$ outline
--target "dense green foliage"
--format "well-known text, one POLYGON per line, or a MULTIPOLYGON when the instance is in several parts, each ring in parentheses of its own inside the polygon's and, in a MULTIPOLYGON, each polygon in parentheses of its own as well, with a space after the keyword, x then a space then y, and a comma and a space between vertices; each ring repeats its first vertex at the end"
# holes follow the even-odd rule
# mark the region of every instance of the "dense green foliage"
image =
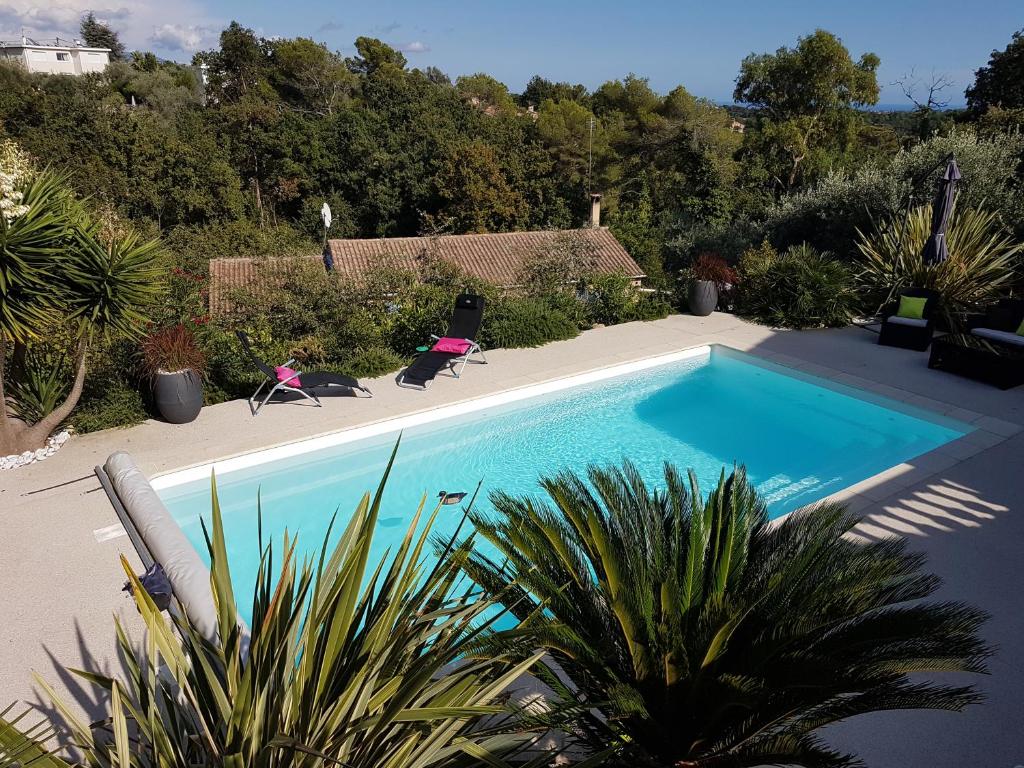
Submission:
POLYGON ((780 48, 775 54, 749 55, 742 63, 734 94, 735 101, 757 107, 760 111, 749 141, 757 147, 764 172, 778 187, 787 190, 794 188, 808 166, 821 168, 832 162, 837 152, 846 154, 855 143, 859 121, 853 107, 876 104, 880 92, 875 73, 881 61, 875 54, 867 53, 855 62, 840 40, 829 32, 819 29, 814 34, 800 38, 795 48, 780 48))
POLYGON ((541 480, 544 497, 491 495, 497 514, 472 513, 478 532, 499 551, 493 558, 474 548, 464 568, 491 593, 500 595, 531 635, 517 647, 530 654, 539 643, 550 655, 535 672, 554 692, 553 721, 593 748, 619 745, 623 766, 786 766, 840 767, 859 765, 854 757, 831 750, 816 734, 821 727, 852 716, 880 710, 926 708, 958 710, 979 699, 973 689, 923 680, 919 674, 984 670, 987 651, 978 634, 984 614, 957 602, 927 602, 939 580, 922 572, 922 556, 908 553, 901 538, 862 543, 846 537, 857 520, 837 504, 823 503, 771 525, 765 505, 740 468, 722 479, 705 499, 691 473, 689 483, 668 463, 658 490, 647 485, 632 464, 620 468, 590 469, 585 478, 569 472, 541 480))
MULTIPOLYGON (((429 262, 419 273, 383 266, 359 284, 325 272, 319 264, 306 259, 263 260, 258 265, 258 290, 236 291, 232 321, 246 329, 266 359, 296 359, 300 364, 360 376, 374 376, 398 370, 433 334, 444 335, 457 294, 468 291, 482 294, 488 299, 479 340, 485 349, 531 347, 576 336, 581 331, 599 323, 610 324, 664 317, 671 309, 658 295, 639 291, 625 278, 617 275, 594 275, 586 272, 586 260, 579 250, 579 239, 566 236, 527 264, 523 290, 509 291, 469 278, 448 264, 429 262)), ((209 379, 215 388, 208 393, 213 400, 250 394, 260 380, 230 333, 217 322, 197 328, 197 337, 207 353, 209 379)))
POLYGON ((966 90, 968 107, 978 112, 983 112, 991 107, 1006 109, 1024 109, 1024 31, 1014 32, 1011 42, 1003 51, 993 51, 987 65, 978 69, 975 74, 975 83, 966 90))
POLYGON ((830 173, 813 186, 782 198, 766 210, 763 229, 775 246, 782 248, 805 242, 834 253, 845 260, 857 260, 857 231, 867 231, 877 222, 904 215, 909 204, 919 205, 931 201, 937 180, 945 171, 944 159, 954 154, 965 180, 957 191, 961 205, 986 208, 1001 214, 1004 222, 1015 229, 1017 237, 1024 237, 1024 187, 1021 183, 1020 169, 1024 158, 1024 138, 1018 133, 983 136, 969 128, 959 128, 944 136, 937 136, 901 151, 889 159, 865 163, 851 173, 840 171, 830 173))
POLYGON ((738 270, 740 282, 735 298, 738 313, 772 326, 799 329, 803 328, 836 327, 848 324, 859 303, 851 268, 826 253, 821 253, 805 243, 779 252, 766 242, 759 247, 748 250, 740 260, 738 270))
MULTIPOLYGON (((670 295, 683 271, 699 253, 717 253, 735 266, 742 254, 766 239, 780 251, 805 242, 861 270, 857 235, 930 200, 943 158, 954 152, 963 171, 962 202, 997 213, 1016 239, 1024 238, 1024 114, 1019 97, 1020 34, 977 73, 967 112, 940 111, 930 102, 901 113, 864 112, 878 98, 878 58, 869 52, 853 57, 838 37, 821 29, 771 53, 753 53, 739 63, 734 106, 724 108, 690 94, 682 85, 662 94, 634 74, 594 88, 534 76, 520 95, 484 72, 452 79, 435 68, 412 69, 404 55, 375 38, 358 38, 354 55, 345 58, 310 38, 268 39, 234 22, 223 30, 217 48, 199 53, 190 67, 140 51, 118 57, 102 75, 62 78, 31 74, 0 64, 0 135, 56 168, 93 209, 127 222, 146 236, 160 234, 169 255, 168 297, 152 318, 159 325, 194 322, 211 361, 210 401, 241 393, 241 382, 250 380, 223 351, 226 323, 206 317, 207 262, 213 258, 244 256, 275 258, 317 253, 322 235, 319 208, 327 200, 335 213, 331 237, 367 237, 575 227, 586 221, 589 190, 603 192, 603 220, 646 271, 649 285, 670 295), (202 84, 196 65, 205 65, 209 81, 202 84)), ((307 348, 317 365, 369 375, 401 364, 444 320, 451 291, 428 286, 408 290, 401 312, 387 314, 380 299, 363 292, 352 317, 330 317, 318 302, 306 301, 318 323, 293 328, 283 312, 260 320, 254 305, 241 322, 263 332, 275 349, 307 348)), ((537 344, 595 324, 662 315, 667 308, 658 300, 582 284, 587 271, 569 262, 529 275, 525 302, 491 296, 496 338, 510 344, 537 344), (552 273, 572 281, 594 300, 581 304, 551 282, 552 273), (517 327, 513 318, 538 320, 536 332, 517 327)), ((116 31, 86 16, 84 37, 116 48, 116 31)), ((127 392, 138 384, 127 374, 114 387, 127 392)), ((1015 275, 1001 290, 1019 290, 1020 270, 1015 275)), ((40 358, 52 359, 75 350, 52 349, 40 358)), ((303 300, 297 287, 288 298, 303 300)))
POLYGON ((98 20, 93 11, 88 11, 82 18, 80 25, 80 33, 82 41, 88 47, 109 49, 109 58, 115 61, 125 57, 125 48, 118 35, 109 25, 98 20))

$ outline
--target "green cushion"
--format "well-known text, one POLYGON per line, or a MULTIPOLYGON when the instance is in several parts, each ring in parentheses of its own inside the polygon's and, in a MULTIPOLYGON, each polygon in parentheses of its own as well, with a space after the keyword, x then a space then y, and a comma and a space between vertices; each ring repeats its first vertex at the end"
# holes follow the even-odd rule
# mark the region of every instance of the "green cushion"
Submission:
POLYGON ((1024 319, 1022 319, 1022 320, 1016 331, 1016 334, 1019 335, 1024 336, 1024 319))
POLYGON ((923 319, 924 310, 928 299, 924 297, 913 297, 904 295, 900 297, 899 307, 897 312, 897 316, 910 319, 923 319))

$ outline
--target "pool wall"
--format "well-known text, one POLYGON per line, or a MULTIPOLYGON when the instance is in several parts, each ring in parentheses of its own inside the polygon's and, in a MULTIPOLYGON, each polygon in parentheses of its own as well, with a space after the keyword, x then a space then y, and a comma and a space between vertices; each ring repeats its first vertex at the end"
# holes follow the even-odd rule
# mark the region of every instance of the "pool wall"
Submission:
POLYGON ((894 411, 967 434, 977 429, 972 425, 917 406, 875 393, 764 359, 748 352, 743 352, 724 345, 712 344, 710 354, 735 358, 745 363, 851 397, 894 411))

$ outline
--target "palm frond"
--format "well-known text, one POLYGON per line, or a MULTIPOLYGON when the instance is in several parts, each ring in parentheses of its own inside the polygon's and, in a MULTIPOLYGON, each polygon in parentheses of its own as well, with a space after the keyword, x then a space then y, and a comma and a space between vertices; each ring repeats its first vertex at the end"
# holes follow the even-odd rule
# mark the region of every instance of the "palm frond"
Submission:
POLYGON ((716 766, 777 764, 832 767, 857 765, 855 759, 823 747, 812 732, 837 720, 871 711, 896 708, 960 709, 977 699, 971 688, 908 682, 910 673, 984 672, 988 650, 978 636, 984 613, 954 602, 925 602, 939 581, 922 571, 923 559, 897 541, 861 544, 845 536, 857 522, 840 504, 822 503, 774 525, 741 466, 724 472, 705 498, 692 471, 686 483, 672 465, 665 465, 663 485, 650 488, 629 462, 617 468, 590 468, 584 477, 566 472, 540 482, 548 500, 493 494, 496 515, 472 515, 478 534, 498 549, 497 557, 474 552, 459 565, 492 594, 513 595, 530 608, 530 628, 551 659, 533 672, 550 690, 559 716, 547 718, 595 750, 617 744, 630 764, 716 766))

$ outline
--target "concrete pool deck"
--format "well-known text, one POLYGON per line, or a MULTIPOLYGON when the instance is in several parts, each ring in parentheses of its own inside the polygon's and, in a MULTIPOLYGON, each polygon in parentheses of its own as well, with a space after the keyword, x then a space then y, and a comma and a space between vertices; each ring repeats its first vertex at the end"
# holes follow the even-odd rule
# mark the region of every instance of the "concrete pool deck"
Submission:
POLYGON ((1003 392, 980 383, 926 369, 927 354, 876 346, 876 336, 860 329, 797 332, 772 330, 719 313, 706 318, 678 315, 659 321, 596 329, 571 340, 535 349, 489 351, 489 365, 470 365, 461 380, 440 377, 426 393, 397 388, 392 375, 368 382, 375 398, 325 397, 320 409, 299 400, 270 405, 254 419, 245 400, 205 408, 196 422, 179 426, 150 421, 132 428, 76 437, 52 459, 0 476, 0 508, 5 531, 0 544, 0 680, 0 707, 16 699, 40 705, 31 677, 32 669, 79 701, 90 716, 104 711, 93 690, 58 672, 58 665, 115 670, 117 665, 111 615, 117 613, 136 637, 140 626, 129 600, 119 592, 124 579, 117 557, 120 552, 139 563, 91 469, 116 450, 127 450, 149 476, 193 465, 535 383, 709 343, 724 344, 790 367, 972 423, 978 429, 963 439, 855 486, 845 496, 863 519, 858 532, 865 537, 906 536, 912 548, 929 554, 929 568, 945 580, 937 597, 966 600, 993 614, 983 633, 997 648, 990 675, 975 681, 988 700, 962 713, 894 712, 856 718, 824 733, 836 747, 858 753, 868 765, 941 766, 1024 764, 1024 617, 1021 607, 1020 550, 1024 532, 1019 500, 1024 490, 1024 388, 1003 392))

